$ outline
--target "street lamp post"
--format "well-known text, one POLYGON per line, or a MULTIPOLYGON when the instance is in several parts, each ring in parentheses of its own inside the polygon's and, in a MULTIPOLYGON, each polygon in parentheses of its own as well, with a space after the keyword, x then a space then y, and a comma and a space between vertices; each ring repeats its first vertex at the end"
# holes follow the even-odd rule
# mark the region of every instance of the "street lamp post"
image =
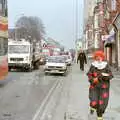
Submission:
POLYGON ((76 36, 75 37, 76 41, 75 39, 76 43, 75 41, 76 47, 76 63, 77 61, 77 56, 78 52, 77 48, 77 44, 78 40, 77 42, 78 38, 78 0, 76 0, 76 6, 75 4, 76 11, 75 9, 76 15, 75 19, 76 17, 76 36))

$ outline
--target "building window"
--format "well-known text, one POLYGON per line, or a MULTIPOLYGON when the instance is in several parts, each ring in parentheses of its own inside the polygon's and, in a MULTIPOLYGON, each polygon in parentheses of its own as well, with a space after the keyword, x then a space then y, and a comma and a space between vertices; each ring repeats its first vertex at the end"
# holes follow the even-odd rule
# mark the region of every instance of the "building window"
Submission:
POLYGON ((99 28, 98 27, 98 15, 95 15, 94 22, 95 29, 99 28))
POLYGON ((111 7, 114 12, 116 9, 116 0, 111 0, 111 7))
POLYGON ((96 0, 96 3, 103 3, 103 0, 96 0))
POLYGON ((0 0, 0 16, 8 16, 7 4, 7 0, 0 0))
POLYGON ((0 38, 0 56, 6 55, 8 51, 8 40, 3 38, 0 38))
POLYGON ((3 11, 2 7, 3 9, 2 0, 0 0, 0 15, 4 14, 3 13, 3 12, 2 9, 3 11))

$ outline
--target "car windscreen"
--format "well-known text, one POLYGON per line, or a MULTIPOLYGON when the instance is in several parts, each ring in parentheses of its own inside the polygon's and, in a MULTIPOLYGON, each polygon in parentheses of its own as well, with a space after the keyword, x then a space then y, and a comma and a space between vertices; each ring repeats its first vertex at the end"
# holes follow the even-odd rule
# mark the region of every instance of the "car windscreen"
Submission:
POLYGON ((65 59, 63 57, 59 58, 61 57, 51 57, 47 59, 48 62, 57 63, 65 63, 65 59))
POLYGON ((68 58, 68 56, 63 56, 66 61, 68 58))
POLYGON ((20 54, 25 53, 29 53, 30 49, 29 51, 29 46, 27 45, 9 45, 8 49, 8 53, 14 54, 12 53, 18 54, 19 53, 20 54))

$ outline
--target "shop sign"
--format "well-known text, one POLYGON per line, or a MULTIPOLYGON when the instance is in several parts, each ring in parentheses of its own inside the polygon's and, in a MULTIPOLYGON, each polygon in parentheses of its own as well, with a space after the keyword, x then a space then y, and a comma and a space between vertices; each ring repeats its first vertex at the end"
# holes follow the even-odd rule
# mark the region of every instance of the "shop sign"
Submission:
POLYGON ((112 28, 109 35, 103 37, 106 38, 104 40, 106 44, 109 43, 114 43, 115 38, 114 40, 115 34, 114 28, 112 28))
POLYGON ((115 34, 114 28, 112 28, 110 32, 111 35, 115 34))
POLYGON ((5 17, 0 16, 0 37, 8 38, 8 19, 5 17))
POLYGON ((106 41, 108 39, 109 35, 102 35, 102 41, 106 41))

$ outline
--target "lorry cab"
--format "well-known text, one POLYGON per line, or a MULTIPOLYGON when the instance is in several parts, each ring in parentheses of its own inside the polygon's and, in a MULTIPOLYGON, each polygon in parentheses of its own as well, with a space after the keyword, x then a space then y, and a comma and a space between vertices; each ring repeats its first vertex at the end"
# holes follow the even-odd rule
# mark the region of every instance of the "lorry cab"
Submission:
POLYGON ((32 54, 33 50, 32 43, 31 45, 29 41, 22 40, 18 40, 20 41, 8 41, 8 63, 9 69, 13 68, 17 68, 21 67, 27 69, 32 69, 32 54))

